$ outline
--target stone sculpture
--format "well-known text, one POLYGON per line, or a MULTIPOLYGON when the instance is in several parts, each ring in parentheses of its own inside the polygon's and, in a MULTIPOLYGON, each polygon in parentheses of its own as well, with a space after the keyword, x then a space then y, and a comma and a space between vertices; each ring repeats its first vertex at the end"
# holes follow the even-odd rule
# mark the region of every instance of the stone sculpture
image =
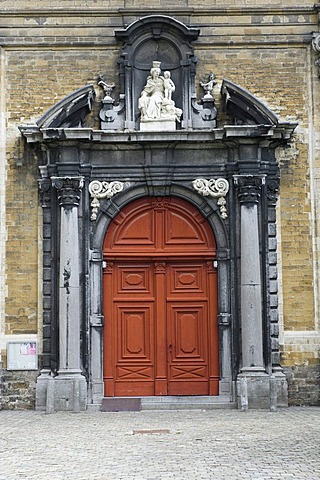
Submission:
POLYGON ((175 103, 172 99, 172 94, 175 90, 175 85, 171 78, 171 75, 169 71, 164 72, 164 76, 160 76, 161 72, 160 66, 161 62, 154 61, 148 77, 147 82, 142 91, 138 103, 141 116, 140 121, 140 130, 145 131, 155 131, 176 130, 176 121, 179 122, 183 111, 175 106, 175 103))
POLYGON ((203 89, 205 93, 204 98, 207 99, 212 99, 212 91, 215 84, 216 86, 215 75, 212 73, 211 72, 208 76, 208 77, 207 81, 201 82, 200 81, 200 85, 203 89))

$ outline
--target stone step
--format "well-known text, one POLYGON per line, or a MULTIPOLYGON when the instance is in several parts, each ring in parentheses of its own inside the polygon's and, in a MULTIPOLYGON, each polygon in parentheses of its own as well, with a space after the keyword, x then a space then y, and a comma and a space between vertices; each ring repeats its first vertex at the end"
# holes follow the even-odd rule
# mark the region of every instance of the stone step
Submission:
POLYGON ((122 411, 160 410, 188 410, 199 409, 203 410, 214 409, 232 409, 236 408, 235 402, 230 401, 230 396, 164 396, 149 396, 147 397, 104 397, 102 403, 101 408, 101 412, 122 411))
POLYGON ((200 409, 207 410, 205 409, 236 408, 236 404, 230 401, 230 397, 228 396, 223 397, 219 396, 214 397, 212 396, 157 396, 153 397, 141 397, 141 410, 177 410, 200 409))

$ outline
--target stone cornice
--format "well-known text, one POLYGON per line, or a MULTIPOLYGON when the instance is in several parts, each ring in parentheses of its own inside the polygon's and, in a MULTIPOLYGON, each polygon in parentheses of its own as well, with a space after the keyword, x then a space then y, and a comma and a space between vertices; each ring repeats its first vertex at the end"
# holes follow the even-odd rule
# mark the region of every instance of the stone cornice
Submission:
POLYGON ((114 132, 95 130, 88 128, 54 128, 46 129, 40 128, 36 125, 23 125, 18 128, 26 139, 28 143, 43 142, 57 142, 80 141, 102 143, 118 143, 137 142, 141 143, 148 142, 153 143, 190 142, 199 142, 199 138, 204 142, 226 141, 231 139, 256 138, 284 141, 290 139, 298 123, 293 122, 281 122, 277 125, 227 125, 222 128, 213 129, 209 131, 197 130, 179 130, 172 132, 141 132, 137 131, 125 132, 114 132))
MULTIPOLYGON (((188 7, 166 6, 166 12, 171 15, 177 14, 184 15, 214 15, 218 16, 223 15, 244 16, 249 14, 258 15, 290 14, 294 15, 299 14, 315 14, 320 12, 320 4, 316 4, 311 6, 278 6, 267 6, 219 7, 188 7)), ((28 7, 28 9, 22 8, 17 8, 3 9, 0 13, 0 18, 6 16, 26 16, 30 17, 36 15, 49 17, 56 16, 60 16, 65 17, 66 15, 79 16, 87 16, 91 17, 96 15, 100 17, 110 17, 110 15, 125 15, 129 14, 138 16, 152 14, 163 14, 163 8, 158 8, 154 7, 148 11, 145 7, 139 8, 110 8, 106 9, 98 8, 53 8, 36 8, 28 7)))

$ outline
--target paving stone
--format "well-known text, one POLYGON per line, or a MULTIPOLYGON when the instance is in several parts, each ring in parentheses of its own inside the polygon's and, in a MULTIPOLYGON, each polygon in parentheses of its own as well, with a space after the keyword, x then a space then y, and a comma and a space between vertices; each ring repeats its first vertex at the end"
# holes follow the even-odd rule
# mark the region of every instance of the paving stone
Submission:
POLYGON ((58 413, 50 415, 28 411, 0 411, 0 480, 106 480, 171 480, 241 480, 318 480, 320 475, 319 439, 320 435, 319 407, 293 407, 273 413, 266 411, 250 411, 245 413, 234 410, 188 411, 159 411, 104 413, 58 413), (132 434, 136 431, 157 433, 132 434))

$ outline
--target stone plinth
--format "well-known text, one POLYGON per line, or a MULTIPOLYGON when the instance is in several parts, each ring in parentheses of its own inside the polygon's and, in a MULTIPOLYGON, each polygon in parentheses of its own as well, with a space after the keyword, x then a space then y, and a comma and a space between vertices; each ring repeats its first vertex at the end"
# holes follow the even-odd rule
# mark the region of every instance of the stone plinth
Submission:
POLYGON ((156 132, 163 131, 175 131, 176 129, 176 121, 175 117, 167 117, 159 119, 148 119, 148 121, 140 121, 140 131, 152 131, 156 132))

